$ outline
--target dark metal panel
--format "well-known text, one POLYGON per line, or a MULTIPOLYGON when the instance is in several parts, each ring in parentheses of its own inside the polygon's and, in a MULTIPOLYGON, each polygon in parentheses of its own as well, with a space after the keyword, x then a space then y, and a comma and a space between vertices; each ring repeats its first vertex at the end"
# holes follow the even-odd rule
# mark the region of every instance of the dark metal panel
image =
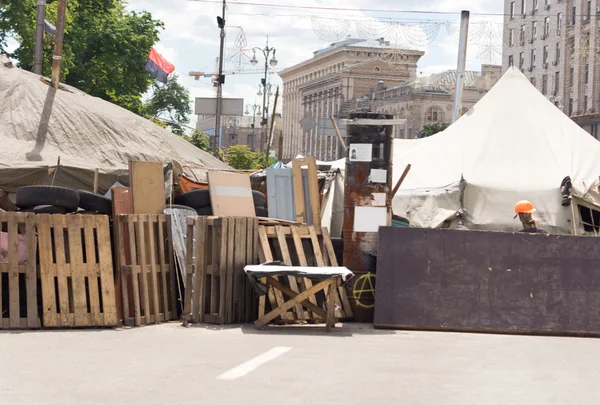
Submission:
POLYGON ((503 332, 532 332, 579 333, 600 332, 600 239, 593 237, 563 236, 385 227, 380 229, 376 295, 375 326, 403 328, 489 330, 503 332))

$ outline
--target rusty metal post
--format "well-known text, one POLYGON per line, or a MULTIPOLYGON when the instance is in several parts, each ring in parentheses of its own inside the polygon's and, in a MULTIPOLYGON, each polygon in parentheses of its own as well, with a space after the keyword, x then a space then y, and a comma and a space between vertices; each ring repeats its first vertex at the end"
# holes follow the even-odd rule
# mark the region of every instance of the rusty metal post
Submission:
POLYGON ((53 87, 57 89, 59 88, 61 63, 62 59, 62 51, 64 36, 65 19, 67 3, 67 0, 58 0, 58 7, 57 16, 56 31, 52 64, 52 75, 51 82, 53 87))
POLYGON ((393 125, 385 125, 385 120, 392 120, 391 114, 351 114, 350 119, 364 121, 347 125, 347 138, 343 233, 344 247, 343 264, 356 274, 347 287, 351 305, 357 322, 373 322, 375 299, 375 278, 378 232, 374 231, 365 232, 355 227, 356 207, 368 207, 377 208, 378 213, 386 212, 386 225, 391 225, 391 205, 393 146, 393 125), (371 122, 367 120, 380 120, 379 124, 371 122))

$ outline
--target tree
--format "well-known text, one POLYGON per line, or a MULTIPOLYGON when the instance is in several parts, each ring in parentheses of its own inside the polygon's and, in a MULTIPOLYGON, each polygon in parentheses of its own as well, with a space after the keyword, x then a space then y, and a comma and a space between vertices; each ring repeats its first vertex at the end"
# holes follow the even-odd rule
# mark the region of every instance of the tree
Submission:
POLYGON ((189 123, 189 116, 192 112, 191 105, 191 99, 189 91, 178 82, 178 77, 174 75, 170 77, 165 85, 156 81, 152 84, 153 93, 151 97, 144 105, 144 112, 148 115, 165 119, 165 121, 172 132, 179 135, 184 134, 184 126, 189 123))
MULTIPOLYGON (((110 101, 139 114, 143 106, 142 97, 152 82, 151 76, 144 70, 150 48, 159 40, 159 31, 163 26, 162 22, 153 19, 150 13, 144 12, 139 13, 126 11, 123 0, 68 0, 61 72, 61 81, 94 96, 110 101)), ((11 55, 22 69, 31 70, 34 60, 36 20, 36 0, 26 0, 14 1, 0 0, 0 52, 6 52, 6 39, 12 37, 20 44, 11 55)), ((53 50, 53 37, 47 37, 44 44, 43 74, 50 76, 53 50)), ((58 4, 54 1, 47 5, 46 19, 54 24, 58 4)))
POLYGON ((210 152, 210 137, 206 134, 197 130, 193 130, 191 136, 182 135, 182 137, 198 148, 207 152, 210 152))
POLYGON ((254 152, 246 145, 236 145, 228 148, 225 154, 225 162, 235 169, 242 170, 260 169, 264 168, 264 155, 260 153, 254 152))
POLYGON ((418 133, 417 137, 420 138, 425 138, 435 134, 444 130, 450 125, 446 124, 434 123, 436 124, 433 124, 425 125, 422 130, 418 133))

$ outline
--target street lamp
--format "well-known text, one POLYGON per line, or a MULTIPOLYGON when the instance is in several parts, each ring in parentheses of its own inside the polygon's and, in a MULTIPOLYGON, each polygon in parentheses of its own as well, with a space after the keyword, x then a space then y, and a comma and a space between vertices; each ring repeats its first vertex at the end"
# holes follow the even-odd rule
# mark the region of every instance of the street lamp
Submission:
MULTIPOLYGON (((257 47, 253 48, 253 56, 250 62, 254 65, 258 65, 258 60, 256 57, 256 52, 259 51, 263 54, 265 62, 264 63, 264 76, 261 80, 262 89, 260 85, 257 95, 263 97, 261 120, 262 131, 261 132, 261 151, 262 151, 266 141, 266 131, 268 114, 267 105, 267 94, 271 95, 270 84, 267 83, 267 78, 269 66, 274 67, 276 66, 278 62, 275 55, 276 53, 276 49, 268 46, 268 36, 265 48, 259 48, 257 47)), ((268 157, 268 146, 266 152, 268 157)))

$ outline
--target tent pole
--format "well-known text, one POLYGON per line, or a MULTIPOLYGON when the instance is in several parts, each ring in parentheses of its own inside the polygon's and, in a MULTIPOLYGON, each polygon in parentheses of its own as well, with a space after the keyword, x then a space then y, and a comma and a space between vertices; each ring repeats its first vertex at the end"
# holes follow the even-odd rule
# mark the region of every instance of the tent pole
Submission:
POLYGON ((470 12, 463 10, 461 13, 461 23, 459 44, 457 72, 455 94, 454 101, 453 116, 452 123, 459 119, 462 113, 462 98, 466 65, 468 31, 470 12))
POLYGON ((61 64, 62 58, 62 53, 64 34, 66 9, 67 5, 67 0, 58 0, 58 6, 56 31, 52 64, 52 75, 51 82, 53 87, 57 89, 59 88, 61 64))
POLYGON ((33 73, 38 75, 42 75, 43 55, 43 43, 44 23, 46 11, 46 0, 38 0, 37 3, 36 31, 35 51, 34 55, 35 59, 33 69, 33 73))

